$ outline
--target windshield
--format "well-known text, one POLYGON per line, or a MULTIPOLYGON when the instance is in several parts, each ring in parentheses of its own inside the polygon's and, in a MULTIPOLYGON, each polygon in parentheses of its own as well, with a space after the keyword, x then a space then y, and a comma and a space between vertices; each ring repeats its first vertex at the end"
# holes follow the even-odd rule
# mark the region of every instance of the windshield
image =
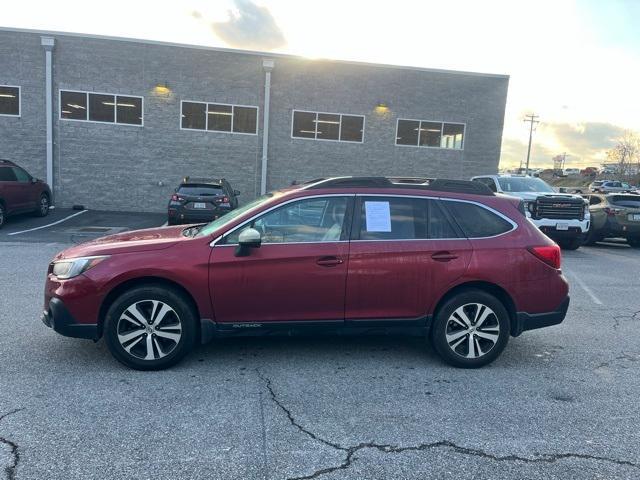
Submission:
POLYGON ((264 204, 274 196, 272 193, 268 193, 238 208, 233 210, 201 228, 197 235, 199 237, 209 235, 218 229, 224 226, 243 214, 264 204))
POLYGON ((550 193, 554 193, 553 188, 539 178, 525 177, 503 177, 498 179, 499 184, 503 192, 531 192, 550 193))

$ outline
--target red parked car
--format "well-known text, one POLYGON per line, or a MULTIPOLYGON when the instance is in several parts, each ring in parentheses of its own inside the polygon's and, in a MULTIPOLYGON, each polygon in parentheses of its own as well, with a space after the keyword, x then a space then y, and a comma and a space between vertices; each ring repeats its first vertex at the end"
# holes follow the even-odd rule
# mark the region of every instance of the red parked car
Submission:
POLYGON ((104 337, 111 352, 123 364, 142 370, 162 369, 178 363, 196 343, 218 336, 255 335, 297 331, 403 332, 426 337, 444 360, 458 367, 479 367, 493 361, 504 349, 510 336, 520 335, 523 331, 558 324, 564 320, 569 303, 568 285, 560 269, 560 248, 528 221, 520 200, 492 193, 485 185, 466 181, 353 177, 341 177, 314 181, 265 195, 206 225, 168 227, 122 233, 69 248, 55 257, 47 274, 43 322, 62 335, 92 339, 104 337))
POLYGON ((34 213, 39 216, 45 216, 48 214, 51 200, 51 192, 49 186, 43 181, 33 177, 23 169, 14 163, 7 160, 0 160, 0 228, 3 226, 9 216, 22 213, 34 213))

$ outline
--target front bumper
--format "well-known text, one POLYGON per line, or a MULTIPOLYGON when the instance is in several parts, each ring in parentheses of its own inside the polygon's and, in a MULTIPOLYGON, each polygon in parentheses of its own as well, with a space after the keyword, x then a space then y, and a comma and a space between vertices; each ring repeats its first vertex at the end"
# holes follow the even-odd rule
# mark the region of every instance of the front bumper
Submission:
POLYGON ((567 296, 556 310, 552 312, 534 314, 530 314, 525 312, 517 312, 515 322, 511 333, 513 337, 518 336, 524 331, 547 327, 559 324, 565 319, 571 298, 567 296))
POLYGON ((568 234, 567 232, 573 233, 574 237, 576 233, 581 233, 585 234, 588 232, 590 224, 590 217, 588 214, 585 219, 581 220, 573 219, 566 220, 558 219, 538 219, 530 218, 531 221, 543 232, 548 235, 552 233, 561 235, 568 234), (569 230, 558 230, 558 224, 564 224, 569 230))
POLYGON ((42 320, 44 324, 63 336, 97 340, 99 337, 98 324, 78 324, 60 298, 52 298, 49 302, 48 309, 43 312, 42 316, 42 320))
POLYGON ((168 219, 176 223, 192 223, 209 222, 217 219, 230 211, 230 208, 221 208, 220 207, 213 209, 195 210, 187 209, 168 209, 168 219))

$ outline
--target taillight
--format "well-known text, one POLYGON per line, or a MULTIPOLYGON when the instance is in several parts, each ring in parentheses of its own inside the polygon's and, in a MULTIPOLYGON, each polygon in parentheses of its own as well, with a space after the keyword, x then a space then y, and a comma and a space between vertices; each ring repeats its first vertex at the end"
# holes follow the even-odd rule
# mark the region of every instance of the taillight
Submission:
POLYGON ((220 197, 216 198, 216 201, 220 203, 229 203, 229 197, 225 196, 220 197))
POLYGON ((547 245, 543 246, 533 246, 528 248, 529 252, 530 252, 539 259, 550 266, 556 269, 560 269, 561 265, 561 251, 559 245, 547 245))
POLYGON ((178 194, 173 194, 170 201, 179 202, 184 200, 184 198, 177 195, 178 194))

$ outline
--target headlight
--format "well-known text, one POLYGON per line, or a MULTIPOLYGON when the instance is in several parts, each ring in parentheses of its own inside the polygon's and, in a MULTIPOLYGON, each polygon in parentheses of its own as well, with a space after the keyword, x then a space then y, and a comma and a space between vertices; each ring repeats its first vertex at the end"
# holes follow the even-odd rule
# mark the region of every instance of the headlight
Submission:
POLYGON ((77 276, 81 274, 105 260, 109 256, 92 256, 88 257, 82 257, 62 260, 54 262, 52 271, 53 275, 60 279, 69 279, 77 276))
POLYGON ((525 212, 527 217, 531 217, 535 210, 535 201, 525 201, 524 204, 525 212))

